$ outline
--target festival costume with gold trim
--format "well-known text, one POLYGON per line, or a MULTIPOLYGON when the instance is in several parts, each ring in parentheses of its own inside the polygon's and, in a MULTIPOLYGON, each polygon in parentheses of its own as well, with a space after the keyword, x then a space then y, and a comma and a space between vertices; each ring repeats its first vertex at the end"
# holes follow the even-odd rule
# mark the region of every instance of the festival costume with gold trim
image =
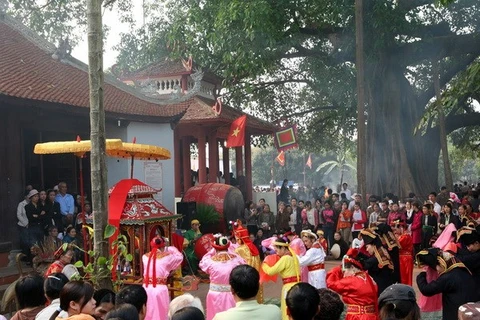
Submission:
MULTIPOLYGON (((265 263, 262 264, 262 268, 265 273, 271 276, 278 274, 282 277, 283 283, 281 294, 281 304, 282 320, 288 320, 289 318, 287 314, 286 305, 286 296, 290 288, 297 283, 300 282, 300 272, 298 262, 296 255, 290 247, 289 249, 292 255, 283 255, 272 267, 265 263)), ((288 247, 288 244, 286 243, 273 242, 272 246, 283 246, 288 247)))
MULTIPOLYGON (((377 320, 378 310, 377 300, 378 288, 370 275, 364 271, 357 272, 353 275, 344 277, 342 266, 338 266, 329 271, 326 278, 327 287, 341 295, 343 301, 346 305, 346 320, 377 320)), ((356 259, 361 257, 356 249, 349 249, 343 260, 343 264, 350 263, 358 269, 362 270, 362 263, 356 259)))
MULTIPOLYGON (((234 234, 236 238, 239 245, 235 250, 236 255, 237 254, 246 261, 246 263, 254 268, 258 271, 260 271, 260 265, 261 263, 258 248, 254 245, 249 236, 248 230, 244 228, 240 220, 237 220, 236 224, 234 227, 234 234)), ((257 297, 257 303, 263 303, 263 286, 261 283, 257 297)))
MULTIPOLYGON (((412 286, 413 270, 413 241, 411 236, 407 232, 403 231, 402 235, 396 235, 398 242, 400 246, 399 255, 400 261, 400 282, 407 285, 412 286)), ((407 225, 402 221, 395 220, 392 224, 398 227, 402 226, 404 231, 407 225)))
POLYGON ((245 264, 245 260, 238 255, 227 251, 221 251, 217 252, 213 247, 208 253, 204 255, 199 264, 200 269, 210 275, 210 287, 206 299, 206 319, 211 320, 219 312, 225 311, 235 306, 235 301, 233 297, 229 283, 229 277, 233 268, 239 265, 245 264))
POLYGON ((439 265, 446 269, 444 272, 440 273, 438 279, 428 282, 427 277, 425 272, 421 272, 417 277, 417 284, 421 293, 426 296, 432 296, 442 292, 442 319, 449 320, 457 319, 458 308, 465 303, 471 301, 477 293, 478 289, 475 285, 472 275, 462 262, 458 261, 454 256, 449 253, 436 248, 421 251, 416 255, 420 265, 427 265, 430 269, 439 265))
POLYGON ((144 273, 143 286, 147 293, 147 311, 145 320, 163 319, 167 319, 168 313, 168 307, 170 302, 170 298, 167 286, 167 278, 172 270, 177 269, 182 264, 183 256, 174 246, 166 247, 162 238, 161 240, 161 244, 157 245, 155 243, 156 238, 154 238, 151 243, 152 252, 143 255, 142 260, 144 268, 144 273), (164 251, 159 250, 163 247, 164 251))

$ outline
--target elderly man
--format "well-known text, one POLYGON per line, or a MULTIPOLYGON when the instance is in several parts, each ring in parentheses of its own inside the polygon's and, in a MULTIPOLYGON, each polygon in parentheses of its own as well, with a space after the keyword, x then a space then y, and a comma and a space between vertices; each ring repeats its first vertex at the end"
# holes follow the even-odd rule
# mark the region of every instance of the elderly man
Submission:
POLYGON ((73 196, 67 193, 67 184, 64 182, 59 182, 58 187, 59 191, 54 200, 60 204, 60 210, 63 217, 63 223, 65 227, 69 225, 73 225, 75 209, 75 204, 73 196))

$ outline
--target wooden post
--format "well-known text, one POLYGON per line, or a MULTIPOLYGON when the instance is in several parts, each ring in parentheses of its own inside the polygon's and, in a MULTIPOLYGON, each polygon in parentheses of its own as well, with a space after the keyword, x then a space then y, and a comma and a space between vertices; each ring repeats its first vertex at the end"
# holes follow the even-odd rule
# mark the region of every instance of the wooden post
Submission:
POLYGON ((198 145, 197 143, 198 148, 198 152, 199 160, 198 158, 199 170, 199 182, 200 184, 207 183, 206 170, 206 139, 205 134, 203 130, 200 130, 198 137, 198 145))
POLYGON ((229 149, 225 147, 225 140, 222 140, 223 156, 223 172, 225 179, 225 184, 230 184, 230 170, 229 166, 230 162, 229 155, 229 149))
POLYGON ((243 175, 243 152, 242 147, 235 147, 236 157, 236 172, 234 172, 234 176, 238 178, 238 174, 240 171, 243 175))
POLYGON ((190 154, 190 145, 191 141, 190 137, 183 137, 182 140, 182 158, 183 166, 182 164, 183 170, 183 182, 184 180, 182 193, 185 193, 192 185, 191 165, 190 154))
POLYGON ((209 150, 209 177, 208 181, 212 183, 216 183, 217 181, 217 174, 219 170, 219 159, 218 144, 216 132, 210 134, 208 138, 209 150))
POLYGON ((175 188, 175 197, 180 197, 182 192, 181 183, 182 162, 181 161, 181 140, 179 137, 178 128, 177 128, 175 129, 174 130, 174 172, 175 180, 174 178, 175 188))
POLYGON ((252 173, 252 169, 251 148, 250 134, 246 134, 245 139, 245 167, 246 189, 246 193, 247 197, 246 201, 253 200, 253 192, 252 173))

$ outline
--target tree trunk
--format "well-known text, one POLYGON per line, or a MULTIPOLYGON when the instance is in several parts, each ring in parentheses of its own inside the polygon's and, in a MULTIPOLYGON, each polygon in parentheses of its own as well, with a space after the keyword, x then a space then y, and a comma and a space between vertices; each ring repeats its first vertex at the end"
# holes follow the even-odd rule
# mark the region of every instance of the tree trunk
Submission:
MULTIPOLYGON (((105 114, 103 98, 103 84, 104 80, 103 69, 103 42, 102 31, 101 0, 87 0, 88 45, 89 61, 90 110, 90 122, 91 128, 90 137, 92 146, 90 155, 91 165, 92 203, 94 213, 93 217, 94 235, 94 249, 96 256, 109 257, 109 249, 108 240, 104 238, 104 231, 108 221, 108 212, 107 203, 108 199, 107 172, 105 157, 106 150, 105 131, 105 114)), ((112 283, 110 277, 97 279, 99 286, 103 288, 112 288, 112 283)))
POLYGON ((366 178, 366 149, 365 100, 364 66, 363 31, 363 0, 356 0, 355 5, 356 38, 356 59, 357 81, 357 186, 358 192, 363 195, 364 203, 366 198, 366 189, 367 185, 366 178))
POLYGON ((445 116, 442 104, 441 103, 440 73, 440 68, 439 63, 436 59, 433 62, 433 70, 434 72, 433 77, 436 99, 436 103, 438 114, 438 122, 440 134, 440 142, 442 153, 443 167, 444 165, 445 182, 446 186, 449 191, 453 189, 453 181, 451 169, 449 159, 447 139, 445 124, 445 116))
POLYGON ((402 66, 394 61, 390 61, 382 56, 375 62, 367 66, 367 84, 369 103, 368 117, 369 121, 367 136, 369 143, 367 147, 367 156, 368 191, 381 196, 385 193, 391 192, 405 198, 412 191, 418 196, 426 198, 428 193, 438 189, 438 160, 440 149, 438 134, 438 130, 430 130, 422 136, 420 132, 414 135, 414 129, 423 113, 425 106, 418 103, 416 95, 407 79, 405 78, 402 66))

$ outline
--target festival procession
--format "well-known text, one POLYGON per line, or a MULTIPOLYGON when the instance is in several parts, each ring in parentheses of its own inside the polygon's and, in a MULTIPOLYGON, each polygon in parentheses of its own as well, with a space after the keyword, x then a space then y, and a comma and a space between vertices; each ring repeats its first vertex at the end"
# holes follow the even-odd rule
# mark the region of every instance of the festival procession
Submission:
POLYGON ((480 98, 480 6, 473 0, 377 1, 260 1, 199 2, 103 0, 0 0, 0 129, 0 185, 3 195, 0 199, 0 319, 27 320, 303 320, 480 319, 480 98))

